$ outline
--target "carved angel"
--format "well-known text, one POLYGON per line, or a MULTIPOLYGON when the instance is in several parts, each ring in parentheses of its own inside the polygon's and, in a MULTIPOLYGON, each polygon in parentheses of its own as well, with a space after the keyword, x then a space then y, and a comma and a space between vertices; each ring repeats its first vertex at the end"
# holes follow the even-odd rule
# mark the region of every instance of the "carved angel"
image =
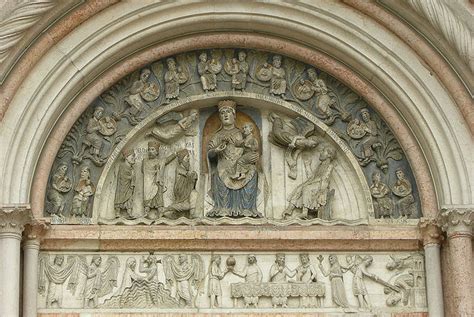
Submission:
POLYGON ((102 257, 99 255, 94 255, 91 260, 90 264, 87 264, 85 257, 78 257, 79 261, 79 268, 73 275, 72 273, 70 284, 84 285, 82 290, 80 291, 79 296, 83 301, 83 308, 96 308, 98 305, 98 299, 107 295, 110 294, 117 285, 117 278, 120 262, 116 256, 109 256, 104 266, 102 268, 102 257))
POLYGON ((319 143, 315 134, 315 126, 302 118, 291 119, 275 113, 270 113, 269 120, 272 124, 272 129, 269 134, 269 138, 271 142, 280 147, 285 148, 285 158, 290 170, 288 176, 292 179, 296 179, 297 173, 296 166, 297 168, 297 160, 302 151, 312 149, 314 149, 319 143))
POLYGON ((190 255, 180 254, 177 262, 173 256, 169 255, 163 259, 164 271, 168 285, 172 286, 175 281, 176 283, 176 294, 175 298, 181 303, 184 302, 185 306, 195 307, 195 300, 198 294, 199 284, 204 280, 204 268, 202 258, 198 255, 190 255), (189 263, 189 257, 191 261, 189 263))
MULTIPOLYGON (((55 304, 58 308, 62 308, 63 289, 63 285, 76 268, 76 257, 68 257, 67 263, 64 263, 64 255, 56 255, 54 258, 53 263, 50 263, 49 256, 41 256, 39 260, 39 277, 38 292, 43 295, 46 293, 46 307, 51 309, 55 304)), ((73 282, 67 286, 70 291, 73 286, 73 282)))
POLYGON ((198 116, 198 111, 194 109, 189 112, 188 116, 181 113, 172 113, 168 114, 157 120, 157 126, 153 128, 150 134, 161 142, 168 144, 173 141, 185 135, 190 135, 193 133, 192 128, 198 116))

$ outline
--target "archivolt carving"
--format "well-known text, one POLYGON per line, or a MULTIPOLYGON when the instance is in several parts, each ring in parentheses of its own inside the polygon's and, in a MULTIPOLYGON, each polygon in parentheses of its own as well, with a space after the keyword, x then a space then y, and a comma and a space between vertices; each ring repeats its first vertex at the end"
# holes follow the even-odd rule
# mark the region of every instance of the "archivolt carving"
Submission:
POLYGON ((124 78, 99 97, 74 125, 61 147, 50 178, 45 211, 53 216, 53 223, 99 221, 105 223, 169 223, 243 223, 356 224, 367 223, 369 218, 384 218, 394 222, 419 217, 418 195, 411 170, 397 141, 386 125, 367 103, 338 81, 325 73, 286 57, 254 50, 215 49, 210 51, 190 52, 156 62, 124 78))
POLYGON ((451 45, 455 47, 459 55, 467 66, 468 65, 473 72, 474 70, 474 48, 472 31, 458 18, 444 2, 443 0, 407 0, 408 4, 420 14, 429 21, 432 26, 442 33, 442 34, 451 45))
POLYGON ((39 20, 42 16, 56 5, 55 1, 43 0, 38 1, 26 1, 18 5, 9 15, 5 20, 0 22, 0 63, 4 61, 9 55, 11 50, 22 38, 27 30, 39 20))

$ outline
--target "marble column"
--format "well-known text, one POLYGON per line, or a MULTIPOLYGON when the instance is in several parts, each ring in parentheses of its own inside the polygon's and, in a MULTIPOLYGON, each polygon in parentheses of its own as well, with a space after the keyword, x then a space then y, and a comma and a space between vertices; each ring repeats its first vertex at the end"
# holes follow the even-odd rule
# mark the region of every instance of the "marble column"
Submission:
POLYGON ((454 308, 456 316, 474 316, 473 295, 473 285, 474 281, 472 275, 472 236, 473 235, 472 228, 474 217, 474 208, 443 208, 440 216, 440 220, 442 224, 442 229, 446 232, 449 246, 450 268, 450 275, 453 294, 453 301, 456 303, 454 308))
POLYGON ((0 208, 0 252, 1 256, 0 265, 0 316, 5 317, 16 317, 20 316, 19 301, 20 303, 20 249, 23 229, 25 225, 31 221, 31 214, 29 206, 5 206, 0 208))
POLYGON ((23 286, 22 317, 37 317, 37 303, 38 281, 38 260, 41 238, 49 227, 47 223, 43 221, 36 221, 26 226, 24 234, 23 253, 23 286))
POLYGON ((442 284, 441 268, 440 245, 443 237, 440 225, 438 219, 430 218, 421 218, 419 224, 425 255, 426 284, 428 307, 430 317, 444 317, 443 291, 442 284))

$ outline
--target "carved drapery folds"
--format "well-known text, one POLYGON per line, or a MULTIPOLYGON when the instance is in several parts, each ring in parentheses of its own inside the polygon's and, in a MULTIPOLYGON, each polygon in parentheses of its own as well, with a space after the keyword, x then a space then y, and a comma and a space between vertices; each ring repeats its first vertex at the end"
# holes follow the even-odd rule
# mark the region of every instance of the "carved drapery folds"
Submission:
POLYGON ((245 49, 214 49, 207 51, 189 52, 157 61, 125 77, 95 100, 76 122, 63 142, 51 172, 46 196, 45 215, 52 216, 52 223, 171 223, 272 223, 276 224, 303 223, 359 224, 374 221, 381 223, 408 223, 421 215, 417 188, 410 167, 400 146, 389 128, 367 103, 340 82, 322 71, 281 55, 245 49))

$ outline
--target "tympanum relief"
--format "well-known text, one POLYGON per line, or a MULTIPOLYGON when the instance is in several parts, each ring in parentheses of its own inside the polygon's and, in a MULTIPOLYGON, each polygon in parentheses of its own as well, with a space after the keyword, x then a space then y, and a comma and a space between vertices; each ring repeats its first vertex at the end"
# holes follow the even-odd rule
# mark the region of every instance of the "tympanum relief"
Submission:
POLYGON ((371 220, 380 223, 407 223, 421 215, 418 194, 411 170, 400 146, 388 127, 366 102, 333 77, 310 66, 277 54, 243 49, 214 49, 209 51, 189 52, 155 62, 125 77, 96 99, 71 128, 59 151, 51 172, 46 194, 45 213, 51 216, 53 223, 162 224, 204 224, 235 223, 287 225, 292 224, 363 224, 371 220))
POLYGON ((426 309, 423 255, 416 253, 383 254, 343 253, 331 254, 299 253, 292 252, 272 254, 268 253, 249 254, 241 253, 149 253, 122 254, 57 254, 41 253, 40 278, 38 299, 40 311, 50 311, 65 309, 87 309, 102 310, 138 309, 209 310, 244 311, 248 309, 266 310, 278 308, 280 312, 284 309, 355 313, 360 311, 376 313, 395 312, 426 309))

